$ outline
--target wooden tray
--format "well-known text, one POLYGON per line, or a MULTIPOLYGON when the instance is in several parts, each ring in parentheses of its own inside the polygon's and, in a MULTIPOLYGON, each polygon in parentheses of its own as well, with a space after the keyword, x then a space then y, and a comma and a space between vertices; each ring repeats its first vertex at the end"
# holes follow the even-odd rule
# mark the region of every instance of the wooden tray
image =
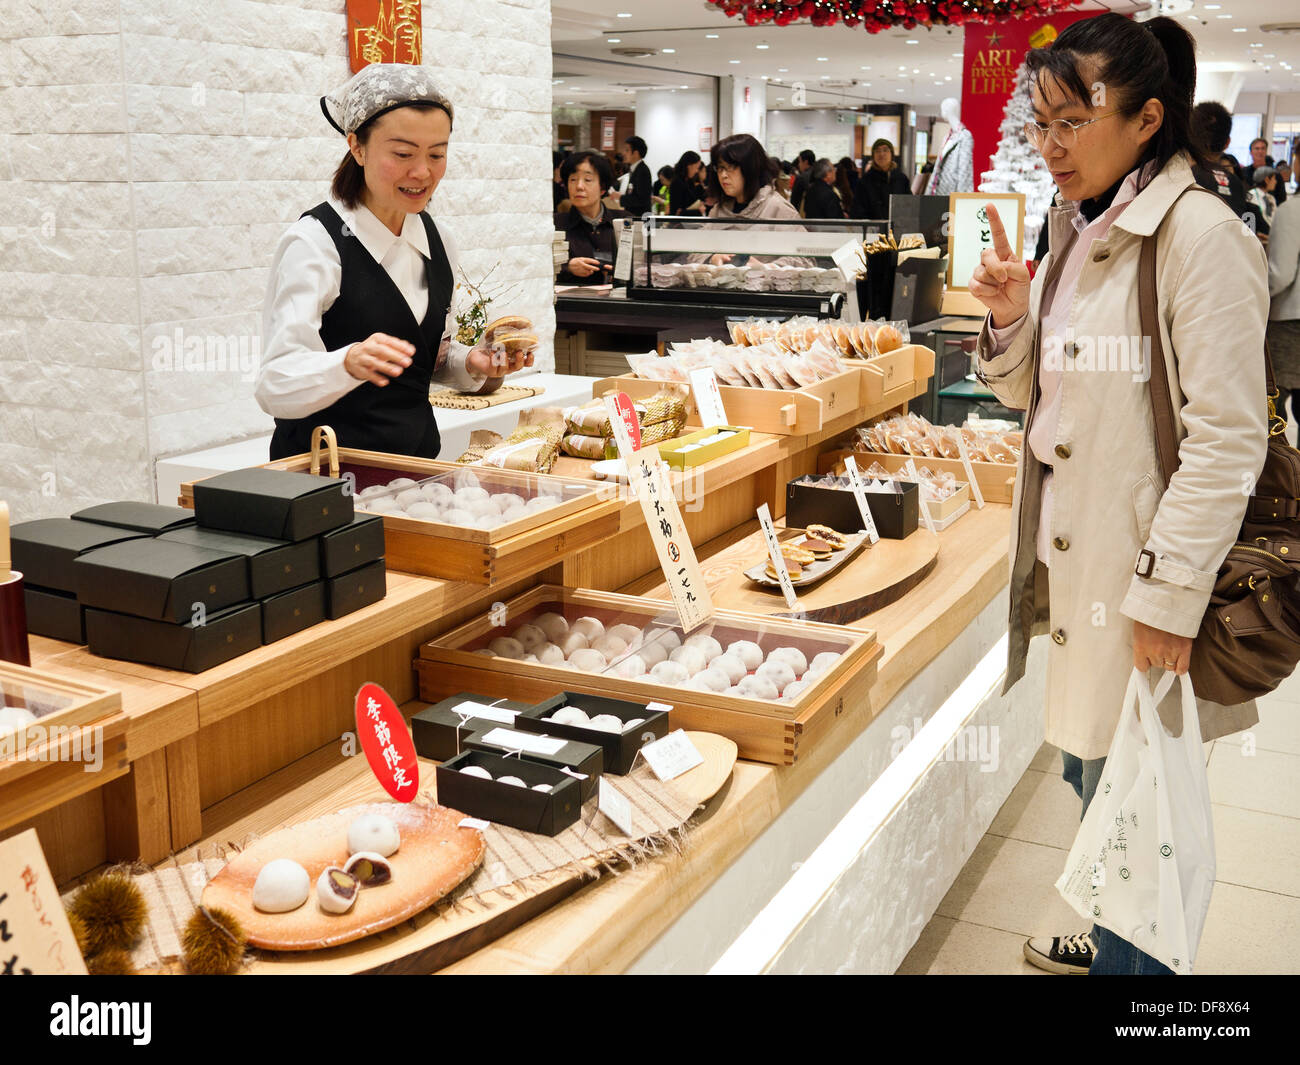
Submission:
MULTIPOLYGON (((252 975, 316 974, 424 974, 440 969, 478 950, 592 883, 592 875, 603 875, 619 856, 608 853, 581 860, 579 868, 558 869, 470 898, 460 898, 454 906, 433 906, 399 925, 342 946, 317 951, 256 955, 243 972, 252 975)), ((736 744, 719 735, 689 731, 688 736, 704 758, 703 764, 672 780, 671 787, 701 807, 723 789, 730 778, 737 758, 736 744)), ((382 791, 367 767, 362 765, 347 783, 339 783, 315 805, 318 810, 331 809, 339 803, 369 802, 382 791)), ((422 780, 434 781, 433 772, 421 772, 422 780)), ((344 762, 339 771, 352 772, 344 762)))
POLYGON ((855 359, 841 358, 840 363, 846 370, 854 370, 861 375, 861 391, 860 402, 864 405, 875 405, 881 403, 889 393, 928 379, 934 372, 935 352, 921 345, 911 344, 868 359, 855 359))
MULTIPOLYGON (((843 461, 846 456, 853 455, 860 472, 864 473, 872 463, 878 462, 890 472, 904 469, 910 457, 918 467, 927 466, 936 471, 949 471, 959 480, 966 481, 965 467, 959 459, 907 456, 882 453, 839 449, 825 452, 818 457, 818 474, 843 473, 843 461)), ((984 498, 987 502, 1012 503, 1017 469, 1016 465, 971 461, 984 498)))
POLYGON ((500 627, 500 611, 485 614, 423 645, 415 662, 421 698, 432 702, 461 691, 477 691, 533 703, 567 689, 642 702, 657 702, 672 707, 673 726, 716 732, 736 741, 742 757, 777 764, 792 764, 801 735, 812 721, 836 705, 848 683, 865 677, 864 697, 875 677, 875 661, 883 651, 872 632, 811 622, 718 610, 711 627, 723 644, 732 639, 753 639, 766 649, 787 645, 800 647, 810 659, 821 650, 839 651, 840 660, 788 705, 668 686, 647 678, 628 679, 607 673, 594 674, 474 653, 488 641, 553 608, 572 618, 589 614, 607 622, 660 623, 673 628, 677 621, 669 603, 597 591, 567 589, 544 585, 529 590, 505 605, 506 628, 500 627))
POLYGON ((286 952, 316 950, 348 943, 392 927, 425 910, 456 887, 480 865, 486 850, 483 834, 474 829, 456 827, 465 814, 443 807, 418 804, 376 803, 348 808, 280 830, 249 845, 206 885, 202 899, 204 906, 218 906, 234 914, 247 933, 250 946, 286 952), (402 847, 390 858, 394 879, 388 884, 361 889, 352 910, 339 916, 322 912, 315 898, 316 879, 328 866, 344 864, 349 856, 346 842, 349 823, 364 813, 380 813, 398 822, 402 847), (275 858, 291 858, 306 868, 313 889, 306 903, 290 913, 267 914, 255 909, 250 898, 260 868, 275 858))
MULTIPOLYGON (((779 390, 719 385, 729 423, 748 427, 757 432, 779 435, 805 435, 820 431, 824 425, 859 408, 862 374, 861 369, 847 369, 841 373, 799 389, 779 390)), ((664 382, 648 380, 627 374, 597 381, 593 387, 593 396, 599 397, 613 391, 622 391, 634 399, 652 397, 663 387, 664 382)), ((698 427, 703 424, 691 398, 688 402, 688 425, 698 427)))
MULTIPOLYGON (((622 505, 616 487, 594 481, 457 464, 357 449, 338 448, 337 453, 339 476, 353 475, 358 491, 401 474, 420 480, 469 471, 498 489, 530 495, 545 488, 568 498, 558 505, 487 531, 400 516, 384 515, 387 569, 489 586, 518 580, 563 559, 571 552, 593 546, 618 532, 622 505)), ((313 473, 311 456, 306 453, 264 464, 262 468, 313 473)), ((193 508, 193 481, 181 485, 180 505, 193 508)), ((358 501, 357 510, 365 512, 365 504, 358 501)))
MULTIPOLYGON (((833 552, 830 559, 815 562, 804 567, 800 577, 790 579, 796 589, 814 584, 835 573, 853 558, 869 541, 865 531, 844 536, 849 546, 833 552)), ((746 578, 778 595, 782 594, 780 581, 767 576, 765 561, 744 571, 746 578)), ((805 535, 791 536, 787 541, 798 547, 809 538, 805 535)))

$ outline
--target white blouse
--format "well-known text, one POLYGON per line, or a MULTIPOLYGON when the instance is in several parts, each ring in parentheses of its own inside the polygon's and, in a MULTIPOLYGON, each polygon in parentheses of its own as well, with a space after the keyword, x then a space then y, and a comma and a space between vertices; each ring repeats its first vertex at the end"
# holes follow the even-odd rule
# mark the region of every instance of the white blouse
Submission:
MULTIPOLYGON (((271 267, 263 316, 263 354, 254 394, 263 411, 276 418, 302 418, 324 409, 363 383, 345 370, 344 359, 351 345, 328 352, 320 337, 321 318, 338 297, 343 273, 335 242, 318 220, 308 215, 296 221, 279 241, 271 267)), ((418 213, 407 214, 401 235, 395 235, 363 204, 352 210, 331 197, 328 201, 369 254, 384 268, 404 297, 417 322, 422 321, 428 308, 425 263, 430 254, 427 235, 418 213)), ((487 378, 469 371, 465 363, 471 349, 454 339, 455 321, 449 309, 443 335, 450 345, 447 358, 433 380, 461 391, 476 391, 487 378)), ((435 220, 454 278, 458 271, 458 252, 451 234, 435 220)))

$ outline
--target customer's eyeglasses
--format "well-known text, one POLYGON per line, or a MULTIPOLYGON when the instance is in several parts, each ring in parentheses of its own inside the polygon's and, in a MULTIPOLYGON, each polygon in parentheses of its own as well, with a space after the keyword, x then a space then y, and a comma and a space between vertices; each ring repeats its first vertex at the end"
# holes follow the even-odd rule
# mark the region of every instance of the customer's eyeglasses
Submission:
POLYGON ((1027 122, 1023 128, 1024 135, 1035 149, 1041 149, 1048 135, 1061 147, 1067 149, 1074 147, 1077 142, 1078 130, 1093 123, 1122 112, 1115 111, 1084 121, 1078 122, 1062 119, 1056 119, 1045 125, 1034 122, 1027 122))

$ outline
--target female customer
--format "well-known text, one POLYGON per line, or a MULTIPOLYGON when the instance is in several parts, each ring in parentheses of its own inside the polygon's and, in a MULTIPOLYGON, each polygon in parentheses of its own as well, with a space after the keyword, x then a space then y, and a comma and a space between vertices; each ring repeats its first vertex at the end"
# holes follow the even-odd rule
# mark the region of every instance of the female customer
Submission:
POLYGON ((606 283, 613 274, 615 248, 613 219, 627 217, 627 212, 606 207, 603 202, 614 180, 611 165, 603 154, 588 149, 568 155, 561 170, 572 206, 568 211, 554 216, 555 231, 566 233, 570 258, 558 276, 558 284, 589 285, 606 283))
MULTIPOLYGON (((716 205, 709 209, 708 217, 722 219, 744 219, 751 223, 760 220, 800 220, 799 212, 774 187, 780 171, 779 164, 768 156, 760 143, 750 134, 735 134, 716 143, 711 150, 711 164, 707 192, 717 198, 716 205)), ((704 258, 716 265, 731 263, 735 259, 738 266, 749 260, 747 256, 736 257, 731 254, 716 254, 712 256, 691 256, 692 259, 704 258)), ((783 263, 794 261, 786 257, 773 261, 783 263)))
POLYGON ((445 172, 454 110, 426 68, 401 64, 370 64, 320 104, 329 122, 348 139, 348 151, 335 173, 329 199, 309 211, 290 227, 276 248, 264 310, 264 356, 254 391, 260 407, 277 420, 270 451, 272 460, 308 450, 313 426, 332 425, 342 446, 436 458, 441 445, 428 397, 432 379, 466 391, 493 391, 504 374, 533 363, 531 354, 505 360, 487 348, 470 349, 452 339, 455 324, 450 312, 458 255, 449 233, 424 211, 445 172))
POLYGON ((1267 330, 1267 338, 1280 396, 1275 402, 1277 413, 1286 419, 1287 397, 1291 396, 1292 417, 1300 418, 1296 408, 1295 393, 1300 387, 1300 198, 1292 198, 1276 208, 1268 248, 1268 281, 1271 300, 1267 330))
POLYGON ((705 210, 702 200, 704 193, 702 177, 704 167, 700 154, 689 150, 682 154, 673 170, 674 175, 669 194, 669 213, 676 216, 701 217, 705 210))
POLYGON ((836 185, 837 169, 828 158, 821 158, 814 163, 811 180, 804 202, 804 216, 809 219, 830 219, 843 220, 845 214, 836 185))
POLYGON ((1255 167, 1252 173, 1252 186, 1247 194, 1248 201, 1258 207, 1267 227, 1264 231, 1270 232, 1278 203, 1274 194, 1278 184, 1277 170, 1270 166, 1255 167))
POLYGON ((896 162, 892 142, 882 138, 874 142, 870 161, 859 180, 857 190, 851 211, 852 217, 864 219, 889 219, 889 196, 911 194, 911 187, 906 176, 896 162))
MULTIPOLYGON (((1050 211, 1050 253, 1033 279, 1012 252, 992 205, 987 209, 995 242, 971 277, 970 289, 990 311, 978 343, 982 376, 1004 403, 1026 410, 1026 438, 1014 493, 1008 687, 1023 675, 1029 637, 1049 630, 1046 738, 1063 751, 1064 775, 1088 807, 1120 716, 1122 696, 1132 669, 1186 671, 1217 569, 1236 538, 1248 499, 1241 487, 1263 468, 1267 435, 1263 348, 1268 299, 1263 249, 1219 197, 1196 187, 1191 164, 1199 152, 1188 128, 1195 74, 1194 44, 1182 26, 1164 17, 1141 23, 1107 14, 1073 24, 1049 47, 1028 53, 1035 120, 1024 129, 1058 184, 1057 206, 1050 211), (1176 412, 1180 466, 1163 492, 1141 345, 1138 268, 1142 238, 1155 233, 1158 317, 1176 412), (1095 84, 1106 86, 1104 105, 1093 106, 1095 84)), ((1092 933, 1028 941, 1026 959, 1053 972, 1163 973, 1169 970, 1110 931, 1094 927, 1092 933)), ((1212 740, 1257 722, 1254 702, 1228 708, 1198 699, 1201 735, 1212 740)), ((1159 709, 1169 731, 1180 732, 1177 687, 1159 709)))

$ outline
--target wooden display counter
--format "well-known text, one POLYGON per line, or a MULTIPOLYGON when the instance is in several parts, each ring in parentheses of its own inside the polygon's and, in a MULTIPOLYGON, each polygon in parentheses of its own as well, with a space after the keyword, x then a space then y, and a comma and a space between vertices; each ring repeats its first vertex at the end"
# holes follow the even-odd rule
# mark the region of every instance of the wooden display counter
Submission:
MULTIPOLYGON (((380 683, 408 710, 417 690, 413 664, 421 645, 541 583, 639 594, 659 569, 638 503, 627 499, 603 540, 506 585, 490 588, 389 571, 386 599, 336 621, 326 622, 201 674, 187 674, 93 656, 87 649, 37 637, 31 640, 33 665, 48 672, 121 692, 127 767, 114 762, 115 777, 78 782, 40 811, 0 808, 0 838, 34 826, 56 879, 65 883, 117 859, 162 862, 201 842, 225 842, 293 821, 320 799, 322 783, 344 764, 341 740, 354 726, 352 700, 363 681, 380 683)), ((966 516, 940 535, 938 559, 906 596, 853 624, 876 632, 885 651, 868 698, 860 692, 792 768, 738 764, 731 782, 711 803, 684 856, 657 859, 616 878, 581 888, 573 898, 451 968, 458 970, 606 971, 623 967, 760 832, 928 661, 987 604, 1004 579, 1009 508, 992 505, 966 516)), ((703 562, 731 544, 762 502, 782 517, 786 482, 816 470, 818 455, 846 431, 925 392, 922 380, 886 394, 880 404, 847 413, 806 436, 752 434, 750 447, 673 476, 688 528, 703 562)), ((561 458, 555 474, 587 476, 587 463, 561 458)), ((49 781, 48 766, 30 775, 34 788, 49 781)))

